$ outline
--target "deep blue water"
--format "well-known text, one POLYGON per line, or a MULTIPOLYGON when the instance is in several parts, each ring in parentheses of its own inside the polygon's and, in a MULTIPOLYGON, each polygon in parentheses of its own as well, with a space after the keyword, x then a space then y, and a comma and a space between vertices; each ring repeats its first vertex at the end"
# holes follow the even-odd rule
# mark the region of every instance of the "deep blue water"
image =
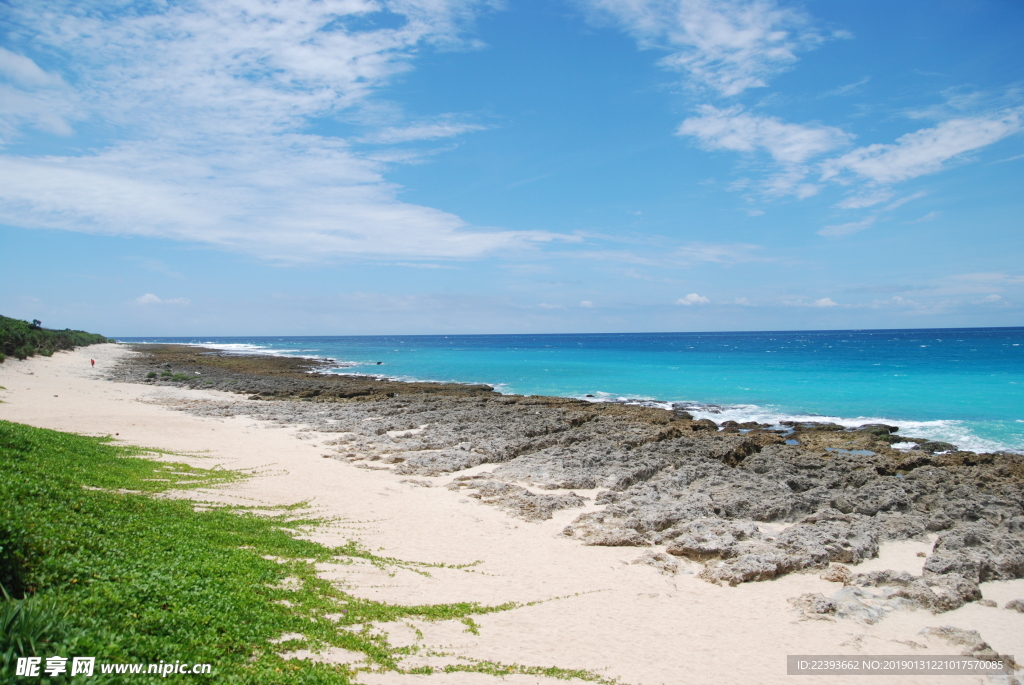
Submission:
POLYGON ((1009 449, 1024 452, 1024 328, 782 332, 423 336, 118 338, 126 342, 171 342, 197 344, 240 352, 325 357, 339 361, 338 372, 379 374, 401 379, 489 383, 502 392, 689 403, 695 405, 691 412, 720 422, 727 419, 770 421, 813 415, 851 424, 882 420, 900 425, 903 433, 943 440, 974 450, 1009 449))

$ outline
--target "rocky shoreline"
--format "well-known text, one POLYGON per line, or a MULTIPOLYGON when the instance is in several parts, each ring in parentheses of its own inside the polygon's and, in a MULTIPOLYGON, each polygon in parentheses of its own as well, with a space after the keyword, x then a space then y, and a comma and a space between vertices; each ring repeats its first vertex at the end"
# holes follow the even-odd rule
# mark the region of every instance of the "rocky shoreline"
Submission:
POLYGON ((594 503, 561 533, 586 545, 647 547, 646 562, 670 572, 680 557, 700 563, 704 580, 729 585, 770 579, 791 572, 819 570, 848 585, 833 597, 802 597, 795 603, 809 615, 852 617, 871 623, 894 608, 913 607, 943 612, 982 598, 978 583, 1024 577, 1024 456, 1011 453, 978 454, 900 434, 896 426, 866 425, 854 429, 811 423, 777 427, 693 419, 686 411, 553 397, 502 395, 483 385, 402 382, 365 376, 316 373, 328 364, 309 359, 229 354, 201 348, 170 345, 141 345, 110 374, 116 381, 222 390, 245 395, 249 401, 192 403, 185 410, 205 416, 242 415, 305 427, 305 431, 326 435, 332 457, 368 468, 387 469, 399 475, 452 478, 447 486, 527 520, 546 520, 555 512, 594 503), (847 566, 877 556, 880 543, 937 536, 921 576, 891 572, 855 574, 847 566), (893 443, 918 443, 914 450, 893 449, 893 443), (596 491, 590 501, 575 490, 596 491))

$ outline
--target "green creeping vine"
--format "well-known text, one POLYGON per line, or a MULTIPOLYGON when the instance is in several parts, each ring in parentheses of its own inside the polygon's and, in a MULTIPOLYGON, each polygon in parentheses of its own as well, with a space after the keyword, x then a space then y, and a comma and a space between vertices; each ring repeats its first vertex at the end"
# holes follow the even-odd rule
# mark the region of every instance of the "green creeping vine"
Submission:
MULTIPOLYGON (((515 602, 490 607, 474 603, 403 606, 356 597, 316 575, 317 562, 351 563, 358 558, 381 568, 402 567, 412 570, 447 565, 411 563, 372 554, 353 541, 335 549, 295 537, 297 527, 311 527, 323 522, 293 515, 294 506, 272 516, 237 507, 197 506, 192 500, 151 497, 154 493, 207 487, 244 478, 245 474, 140 458, 148 449, 110 445, 110 439, 85 437, 0 421, 0 680, 13 682, 15 660, 20 656, 95 656, 98 662, 156 663, 162 660, 214 664, 212 677, 134 675, 131 683, 182 682, 313 684, 350 683, 360 671, 433 672, 469 671, 497 675, 520 673, 604 683, 613 682, 586 672, 468 660, 441 668, 402 669, 402 657, 425 652, 421 646, 394 647, 373 625, 410 618, 432 621, 462 620, 473 633, 479 629, 469 616, 515 609, 515 602), (283 659, 279 653, 300 648, 317 650, 331 645, 362 654, 359 666, 283 659), (285 633, 302 636, 279 644, 274 641, 285 633)), ((39 683, 108 683, 124 681, 98 672, 92 677, 62 675, 32 679, 39 683)))

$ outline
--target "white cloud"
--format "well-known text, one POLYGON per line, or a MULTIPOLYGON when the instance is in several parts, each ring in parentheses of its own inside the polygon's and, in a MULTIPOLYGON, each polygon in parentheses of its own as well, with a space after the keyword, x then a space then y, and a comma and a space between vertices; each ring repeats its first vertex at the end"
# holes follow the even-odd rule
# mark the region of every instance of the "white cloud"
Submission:
POLYGON ((610 18, 636 39, 641 47, 661 49, 670 52, 660 63, 667 68, 686 72, 694 82, 709 86, 727 96, 735 95, 748 88, 765 86, 767 79, 790 68, 797 60, 796 52, 816 47, 824 38, 810 26, 810 18, 798 10, 782 7, 773 0, 580 0, 599 16, 610 18))
MULTIPOLYGON (((342 255, 467 259, 496 250, 514 250, 561 238, 539 231, 503 231, 470 227, 451 213, 398 200, 399 187, 384 180, 388 160, 350 149, 345 140, 306 133, 310 122, 351 110, 403 70, 425 46, 458 44, 464 24, 486 0, 287 0, 270 4, 253 0, 199 0, 185 4, 156 4, 144 12, 118 12, 101 3, 21 0, 8 10, 40 48, 62 53, 74 92, 64 97, 81 115, 123 132, 123 140, 74 156, 0 156, 0 221, 13 225, 194 241, 283 261, 317 260, 342 255), (350 29, 350 21, 377 12, 393 15, 376 28, 350 29)), ((430 124, 388 127, 376 132, 380 142, 401 142, 471 131, 473 126, 443 118, 430 124)), ((8 57, 6 63, 23 80, 42 79, 27 63, 8 57)), ((12 114, 7 125, 20 125, 12 114)))
POLYGON ((874 224, 876 220, 876 216, 871 216, 863 220, 836 225, 829 225, 818 231, 818 234, 828 237, 838 237, 852 234, 863 230, 874 224))
POLYGON ((67 120, 70 109, 50 92, 44 90, 29 92, 13 87, 8 84, 0 83, 0 143, 7 143, 18 136, 19 127, 26 124, 47 133, 63 136, 70 136, 74 132, 67 120))
POLYGON ((795 124, 785 122, 778 118, 747 113, 739 106, 720 109, 710 105, 704 105, 699 108, 700 115, 684 120, 677 130, 677 135, 695 136, 705 149, 723 149, 746 153, 765 151, 780 168, 760 184, 762 193, 775 196, 793 195, 800 199, 809 197, 820 191, 817 185, 807 182, 806 178, 811 169, 807 165, 808 160, 847 144, 853 137, 839 128, 814 124, 795 124))
POLYGON ((0 76, 8 82, 0 82, 0 143, 5 143, 17 137, 19 126, 28 125, 49 133, 66 136, 73 132, 66 119, 73 113, 72 103, 68 101, 68 92, 62 78, 58 75, 44 71, 32 59, 0 47, 0 76))
POLYGON ((63 82, 59 75, 49 73, 40 68, 32 59, 0 47, 0 75, 23 87, 34 87, 61 86, 63 82))
POLYGON ((931 221, 937 218, 942 214, 938 211, 932 211, 922 216, 917 219, 905 222, 903 224, 914 224, 926 222, 931 221))
POLYGON ((734 303, 741 306, 756 306, 748 300, 748 298, 743 297, 735 298, 734 303))
POLYGON ((403 267, 424 269, 437 270, 435 269, 452 270, 458 270, 460 267, 449 265, 421 262, 395 262, 394 265, 403 267))
POLYGON ((895 183, 939 171, 945 162, 958 156, 991 144, 1020 130, 1022 126, 1021 110, 1009 110, 995 115, 947 120, 934 127, 920 130, 900 136, 894 144, 875 144, 856 149, 837 158, 824 162, 822 166, 822 179, 837 178, 846 171, 875 183, 895 183))
POLYGON ((151 293, 147 293, 135 299, 134 302, 141 305, 156 304, 188 305, 191 301, 186 298, 179 298, 163 299, 151 293))
MULTIPOLYGON (((856 82, 844 85, 828 91, 827 91, 818 97, 844 96, 852 92, 870 81, 870 77, 866 76, 856 82)), ((836 37, 851 38, 853 37, 848 34, 841 36, 836 37)))
POLYGON ((457 136, 467 132, 485 130, 484 126, 475 124, 440 121, 441 122, 415 124, 402 127, 390 127, 384 128, 360 139, 364 142, 384 144, 395 144, 423 140, 430 140, 457 136))
POLYGON ((714 244, 695 242, 680 246, 673 254, 682 262, 705 262, 723 264, 733 264, 768 260, 755 253, 763 248, 759 245, 743 243, 721 244, 714 244))
MULTIPOLYGON (((1024 293, 1024 275, 1017 275, 997 272, 954 274, 936 279, 929 287, 922 289, 927 295, 957 298, 969 297, 978 298, 994 294, 1000 294, 1009 292, 1016 296, 1024 293)), ((963 301, 978 302, 977 298, 963 301)))
POLYGON ((1024 158, 1024 153, 1019 155, 1012 156, 1001 160, 994 161, 989 164, 998 164, 1013 161, 1024 158))
POLYGON ((697 137, 706 148, 750 152, 760 149, 767 151, 777 162, 784 164, 800 164, 813 157, 834 149, 849 142, 851 136, 838 128, 813 124, 807 125, 786 123, 777 118, 746 113, 739 105, 721 110, 710 105, 700 106, 700 116, 685 119, 677 130, 677 134, 697 137))
POLYGON ((896 209, 911 201, 922 198, 927 195, 927 192, 920 191, 898 199, 885 207, 885 211, 891 211, 896 209))
POLYGON ((579 306, 585 308, 593 308, 594 306, 593 301, 584 300, 582 301, 581 301, 579 306))
POLYGON ((847 209, 854 209, 871 207, 886 201, 892 197, 893 193, 890 189, 871 189, 871 190, 850 196, 837 203, 836 207, 847 209))
POLYGON ((761 184, 761 190, 768 195, 779 196, 792 195, 800 199, 805 199, 818 193, 820 189, 816 184, 806 182, 806 177, 809 170, 803 166, 792 166, 780 172, 770 176, 761 184))
POLYGON ((824 297, 810 302, 802 299, 798 300, 785 300, 780 303, 785 306, 826 308, 839 306, 843 306, 828 297, 824 297))
POLYGON ((691 293, 677 300, 674 304, 687 306, 698 305, 705 305, 710 303, 709 299, 696 293, 691 293))
POLYGON ((1013 275, 997 272, 984 272, 982 273, 960 274, 952 277, 954 280, 985 284, 1024 284, 1024 275, 1013 275))

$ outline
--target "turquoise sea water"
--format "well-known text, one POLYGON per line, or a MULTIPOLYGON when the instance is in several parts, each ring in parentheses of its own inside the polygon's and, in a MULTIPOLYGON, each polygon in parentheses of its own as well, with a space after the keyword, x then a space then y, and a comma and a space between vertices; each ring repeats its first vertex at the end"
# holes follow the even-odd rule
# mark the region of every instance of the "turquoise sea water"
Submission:
POLYGON ((999 449, 1024 451, 1024 328, 843 331, 431 336, 118 338, 125 342, 176 342, 214 347, 227 351, 330 358, 338 362, 335 372, 381 375, 398 379, 487 383, 506 393, 558 395, 605 401, 620 400, 683 403, 696 415, 717 420, 774 422, 794 418, 823 417, 841 423, 889 422, 901 425, 901 433, 947 441, 978 452, 999 449))

